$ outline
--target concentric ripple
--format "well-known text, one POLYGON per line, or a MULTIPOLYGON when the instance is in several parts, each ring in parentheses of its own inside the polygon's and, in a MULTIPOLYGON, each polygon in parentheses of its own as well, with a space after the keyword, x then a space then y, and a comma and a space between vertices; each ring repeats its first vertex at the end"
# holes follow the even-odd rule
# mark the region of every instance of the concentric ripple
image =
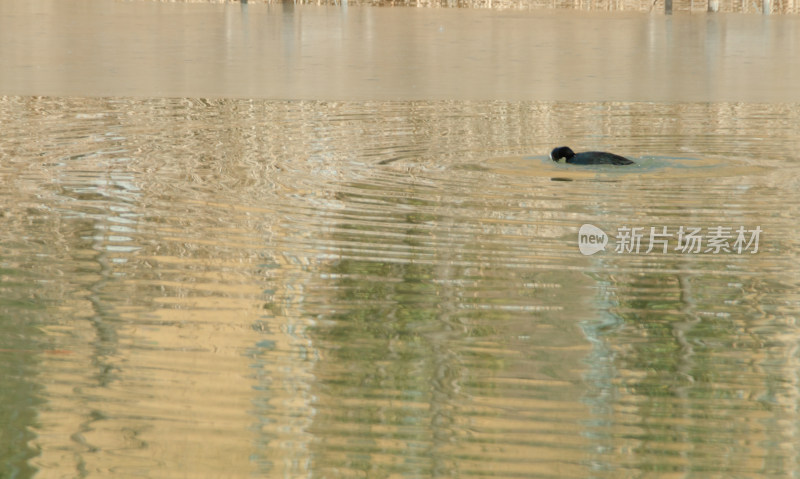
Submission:
POLYGON ((335 102, 168 99, 155 100, 7 97, 0 99, 0 206, 0 364, 1 477, 134 477, 629 477, 646 475, 782 477, 797 475, 797 385, 798 245, 796 233, 800 112, 797 105, 498 102, 335 102), (547 151, 560 144, 620 152, 637 160, 631 168, 561 166, 547 159, 547 151), (588 223, 607 235, 606 250, 583 256, 577 231, 588 223), (700 252, 682 250, 678 235, 700 227, 700 252), (738 228, 759 241, 738 252, 735 243, 738 228), (731 235, 716 253, 711 243, 715 231, 731 235), (624 235, 638 227, 639 252, 624 235))

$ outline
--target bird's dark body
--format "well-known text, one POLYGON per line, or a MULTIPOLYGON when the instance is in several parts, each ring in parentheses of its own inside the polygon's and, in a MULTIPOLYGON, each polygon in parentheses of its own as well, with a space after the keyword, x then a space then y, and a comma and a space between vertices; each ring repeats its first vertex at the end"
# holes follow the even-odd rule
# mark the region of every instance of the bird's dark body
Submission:
POLYGON ((624 157, 612 153, 595 151, 584 152, 575 154, 569 147, 558 147, 551 151, 550 158, 554 161, 564 158, 566 163, 581 165, 596 165, 600 164, 613 165, 627 165, 634 164, 634 162, 624 157))

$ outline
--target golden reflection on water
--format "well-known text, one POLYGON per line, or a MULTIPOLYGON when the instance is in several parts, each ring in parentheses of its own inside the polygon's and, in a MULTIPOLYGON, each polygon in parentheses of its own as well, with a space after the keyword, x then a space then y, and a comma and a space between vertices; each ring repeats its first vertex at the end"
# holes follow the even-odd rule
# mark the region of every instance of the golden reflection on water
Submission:
POLYGON ((25 475, 194 477, 403 475, 605 477, 652 471, 764 477, 796 474, 796 317, 798 310, 795 225, 800 112, 796 104, 571 102, 328 102, 187 99, 156 100, 4 97, 0 101, 0 167, 2 222, 0 233, 0 361, 10 373, 1 377, 4 469, 25 475), (620 226, 760 225, 764 232, 759 254, 579 255, 576 230, 586 222, 612 232, 620 226), (551 163, 546 153, 557 144, 619 151, 638 161, 632 168, 578 168, 551 163))
POLYGON ((3 94, 66 96, 206 97, 329 100, 505 100, 709 102, 736 101, 780 103, 800 101, 795 79, 800 77, 800 15, 771 16, 731 14, 666 16, 636 12, 582 12, 555 10, 509 12, 493 10, 296 6, 291 1, 277 5, 191 4, 100 1, 88 6, 76 0, 27 0, 0 4, 0 44, 3 48, 0 90, 3 94))

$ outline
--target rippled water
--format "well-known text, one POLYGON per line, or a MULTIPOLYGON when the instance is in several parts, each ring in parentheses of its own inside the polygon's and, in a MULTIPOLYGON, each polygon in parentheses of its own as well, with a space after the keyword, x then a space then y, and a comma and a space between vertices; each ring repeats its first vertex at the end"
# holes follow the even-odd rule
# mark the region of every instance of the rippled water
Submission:
POLYGON ((796 234, 800 108, 797 104, 417 101, 336 102, 244 100, 5 97, 0 100, 0 365, 0 477, 642 477, 786 477, 798 474, 798 242, 796 234), (619 227, 762 228, 757 252, 708 253, 616 253, 619 227), (577 167, 552 163, 546 154, 558 144, 617 151, 637 161, 633 167, 577 167), (578 251, 578 228, 588 222, 610 236, 607 250, 587 257, 578 251))

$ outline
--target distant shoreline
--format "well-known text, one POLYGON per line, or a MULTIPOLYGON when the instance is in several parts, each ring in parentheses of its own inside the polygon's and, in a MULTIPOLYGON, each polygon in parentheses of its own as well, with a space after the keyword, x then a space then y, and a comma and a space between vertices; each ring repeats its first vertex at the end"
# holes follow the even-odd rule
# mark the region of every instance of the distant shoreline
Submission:
MULTIPOLYGON (((627 12, 646 12, 665 13, 665 0, 302 0, 295 2, 285 2, 281 0, 139 0, 163 3, 203 3, 224 4, 229 3, 279 5, 285 3, 291 3, 295 5, 332 5, 394 7, 439 8, 467 8, 521 11, 550 9, 561 10, 627 12)), ((764 2, 767 1, 768 13, 773 15, 790 14, 800 14, 800 0, 755 0, 750 2, 743 0, 671 0, 672 13, 685 13, 700 14, 709 12, 732 13, 764 14, 764 2)))

